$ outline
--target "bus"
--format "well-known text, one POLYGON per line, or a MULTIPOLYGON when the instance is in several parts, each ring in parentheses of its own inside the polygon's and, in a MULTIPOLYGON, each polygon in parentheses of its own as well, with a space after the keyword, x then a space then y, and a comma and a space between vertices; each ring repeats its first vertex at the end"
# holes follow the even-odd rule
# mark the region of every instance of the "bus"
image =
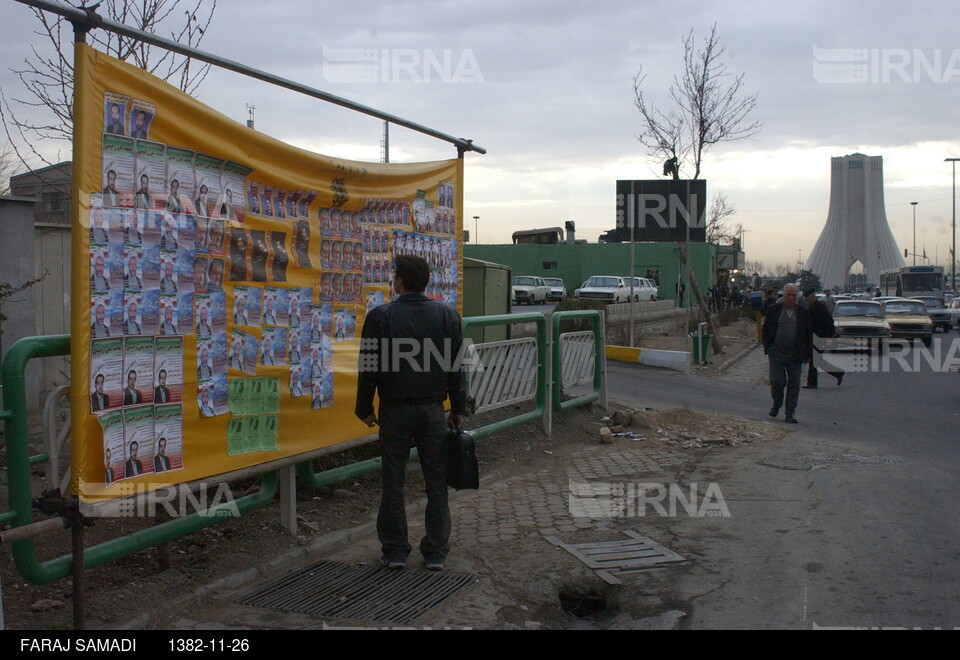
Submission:
POLYGON ((880 276, 880 287, 881 295, 906 297, 921 296, 933 296, 939 298, 943 303, 944 295, 944 269, 940 266, 905 266, 899 268, 883 270, 880 276))

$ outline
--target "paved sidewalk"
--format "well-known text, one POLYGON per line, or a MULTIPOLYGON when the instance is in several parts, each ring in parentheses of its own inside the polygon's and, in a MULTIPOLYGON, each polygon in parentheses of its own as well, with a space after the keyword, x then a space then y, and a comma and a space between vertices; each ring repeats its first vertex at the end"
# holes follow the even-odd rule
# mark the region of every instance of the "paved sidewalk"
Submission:
MULTIPOLYGON (((544 455, 543 468, 483 484, 478 491, 451 492, 452 550, 445 571, 474 574, 476 584, 419 618, 414 627, 492 628, 497 627, 556 627, 556 623, 527 620, 529 610, 523 610, 523 594, 544 590, 558 592, 566 582, 601 585, 594 573, 571 555, 553 546, 545 537, 557 536, 570 543, 586 540, 613 540, 621 537, 619 519, 609 517, 589 518, 572 516, 568 503, 570 482, 601 482, 637 480, 675 480, 678 468, 690 458, 689 453, 647 441, 621 440, 616 445, 595 445, 560 456, 544 455)), ((296 553, 287 558, 274 558, 270 563, 274 570, 250 569, 216 585, 201 589, 194 602, 175 609, 191 612, 171 619, 135 622, 134 626, 187 630, 266 628, 297 629, 333 628, 347 626, 384 627, 376 622, 344 622, 238 605, 238 598, 282 575, 322 559, 353 564, 372 564, 380 557, 374 526, 368 523, 355 533, 341 538, 339 543, 314 553, 296 553)), ((422 532, 422 501, 409 506, 410 540, 414 547, 406 571, 424 571, 416 546, 422 532)), ((663 627, 662 618, 654 617, 649 626, 663 627)), ((557 606, 557 617, 565 617, 557 606)))

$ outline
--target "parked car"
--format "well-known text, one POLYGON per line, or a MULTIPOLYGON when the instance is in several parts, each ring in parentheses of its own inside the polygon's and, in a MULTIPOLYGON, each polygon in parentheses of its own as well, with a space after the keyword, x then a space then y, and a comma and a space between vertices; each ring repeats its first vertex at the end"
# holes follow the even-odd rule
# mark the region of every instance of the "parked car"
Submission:
POLYGON ((951 300, 946 309, 951 313, 951 325, 960 328, 960 297, 956 297, 951 300))
POLYGON ((548 287, 550 287, 550 291, 549 300, 563 301, 567 296, 567 291, 563 281, 561 278, 543 278, 548 287))
POLYGON ((546 303, 550 294, 550 289, 541 277, 531 276, 515 276, 512 282, 512 296, 515 303, 520 304, 525 303, 529 304, 546 303))
POLYGON ((946 308, 941 299, 935 296, 912 296, 911 299, 923 301, 926 306, 932 321, 934 325, 934 329, 938 328, 942 328, 944 332, 949 332, 952 322, 951 314, 946 308))
POLYGON ((878 354, 882 354, 882 340, 890 337, 891 333, 890 326, 885 318, 882 306, 871 300, 841 300, 837 304, 833 313, 837 336, 828 342, 828 346, 831 350, 854 349, 862 349, 866 339, 866 347, 872 349, 875 345, 878 354))
POLYGON ((921 301, 911 299, 893 298, 882 303, 885 317, 890 327, 891 337, 912 340, 921 339, 925 346, 930 346, 932 342, 933 324, 926 307, 921 301))
POLYGON ((591 276, 581 288, 576 291, 576 298, 582 300, 598 300, 609 303, 615 303, 628 302, 629 291, 625 278, 614 276, 591 276))
MULTIPOLYGON (((658 299, 659 291, 658 287, 654 281, 646 278, 634 277, 634 290, 633 292, 635 301, 652 301, 658 299)), ((625 278, 626 285, 628 289, 628 300, 629 294, 630 278, 625 278)))

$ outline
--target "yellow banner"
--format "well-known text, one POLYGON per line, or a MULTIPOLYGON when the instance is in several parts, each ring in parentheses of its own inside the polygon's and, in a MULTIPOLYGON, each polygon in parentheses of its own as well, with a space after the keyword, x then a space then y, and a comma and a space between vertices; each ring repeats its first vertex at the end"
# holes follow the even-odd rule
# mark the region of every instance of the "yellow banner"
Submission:
POLYGON ((86 502, 117 497, 158 485, 189 482, 348 441, 370 432, 354 415, 359 338, 366 310, 389 301, 393 255, 411 253, 426 257, 433 273, 426 295, 461 307, 462 159, 412 164, 361 163, 323 156, 295 148, 231 120, 144 71, 78 43, 76 50, 72 323, 73 490, 86 502))

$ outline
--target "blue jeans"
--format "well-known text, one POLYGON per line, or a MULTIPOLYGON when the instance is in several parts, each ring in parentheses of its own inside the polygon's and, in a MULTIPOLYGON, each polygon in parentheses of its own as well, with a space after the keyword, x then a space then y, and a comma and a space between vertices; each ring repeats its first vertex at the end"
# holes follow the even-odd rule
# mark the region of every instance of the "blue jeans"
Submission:
POLYGON ((412 404, 381 402, 379 413, 383 490, 377 521, 377 528, 383 556, 390 560, 405 560, 411 551, 409 541, 404 499, 405 468, 411 447, 417 447, 427 495, 427 505, 425 513, 425 534, 420 543, 420 550, 425 560, 443 562, 448 554, 451 525, 446 478, 447 454, 445 438, 447 429, 442 402, 412 404))

